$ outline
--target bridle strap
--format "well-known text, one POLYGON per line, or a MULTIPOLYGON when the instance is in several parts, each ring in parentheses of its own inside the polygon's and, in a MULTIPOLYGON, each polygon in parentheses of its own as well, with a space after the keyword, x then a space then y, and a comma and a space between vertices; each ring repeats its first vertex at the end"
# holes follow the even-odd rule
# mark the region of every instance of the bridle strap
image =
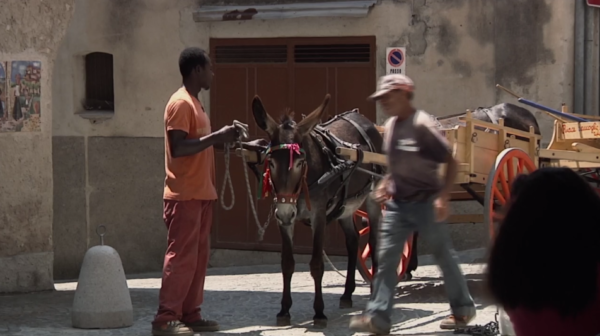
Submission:
MULTIPOLYGON (((306 180, 307 180, 308 164, 304 163, 302 175, 298 185, 296 189, 293 194, 281 194, 276 192, 273 187, 271 181, 266 182, 271 184, 271 188, 273 188, 274 198, 274 202, 280 204, 297 204, 297 200, 300 193, 303 192, 305 196, 305 201, 307 209, 311 212, 311 206, 309 193, 308 186, 306 180)), ((289 171, 293 166, 293 153, 304 154, 304 150, 300 148, 298 144, 285 144, 274 148, 270 147, 266 152, 267 154, 276 150, 288 149, 290 152, 290 165, 288 169, 289 171)), ((270 174, 266 176, 270 181, 270 174)))
POLYGON ((306 206, 308 211, 311 211, 311 206, 309 193, 308 186, 306 180, 307 180, 308 164, 305 163, 304 173, 303 174, 301 183, 302 185, 302 189, 304 193, 306 206))

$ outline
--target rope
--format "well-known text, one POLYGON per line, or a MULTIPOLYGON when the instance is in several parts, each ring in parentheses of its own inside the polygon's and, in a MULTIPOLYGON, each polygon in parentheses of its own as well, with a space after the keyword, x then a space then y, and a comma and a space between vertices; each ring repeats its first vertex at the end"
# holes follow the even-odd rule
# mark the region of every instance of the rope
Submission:
MULTIPOLYGON (((230 173, 230 149, 235 147, 235 144, 225 144, 225 155, 224 159, 225 163, 225 171, 224 180, 221 192, 221 205, 226 210, 231 210, 235 204, 235 196, 230 173), (227 184, 229 187, 232 200, 229 206, 225 205, 224 197, 227 184)), ((264 237, 264 234, 271 220, 273 212, 273 206, 269 213, 268 218, 264 225, 261 225, 258 216, 251 189, 249 176, 247 170, 247 164, 246 157, 242 154, 242 159, 244 167, 244 172, 247 190, 253 215, 258 231, 258 240, 262 241, 264 237)), ((241 138, 238 142, 239 148, 243 148, 241 138)))
POLYGON ((220 198, 221 204, 223 208, 228 211, 232 209, 235 204, 235 195, 232 183, 229 166, 230 160, 230 144, 225 144, 225 155, 224 159, 225 165, 225 170, 223 186, 222 186, 220 198), (227 184, 229 186, 231 197, 231 205, 225 205, 224 197, 227 184))
POLYGON ((339 275, 344 278, 346 278, 346 277, 342 272, 338 270, 328 256, 323 249, 323 255, 325 259, 334 271, 339 275))

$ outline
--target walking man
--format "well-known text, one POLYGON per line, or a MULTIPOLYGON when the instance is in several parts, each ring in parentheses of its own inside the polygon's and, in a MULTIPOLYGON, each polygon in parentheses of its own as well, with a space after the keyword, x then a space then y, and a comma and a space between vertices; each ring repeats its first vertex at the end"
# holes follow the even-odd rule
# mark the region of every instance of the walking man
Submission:
POLYGON ((152 335, 192 335, 196 332, 220 330, 217 322, 203 319, 200 312, 200 306, 203 301, 204 284, 209 255, 209 236, 212 222, 213 204, 217 197, 215 186, 215 172, 213 147, 223 147, 223 144, 234 142, 240 133, 238 126, 226 126, 216 132, 212 132, 209 118, 205 112, 198 98, 200 91, 209 89, 213 78, 212 65, 209 57, 201 48, 187 48, 180 54, 179 67, 184 85, 172 95, 166 106, 164 115, 165 133, 165 176, 163 218, 168 230, 168 245, 164 260, 162 282, 159 297, 159 308, 152 325, 152 335))
POLYGON ((380 202, 387 201, 385 214, 380 229, 377 255, 379 259, 379 266, 374 280, 373 293, 364 313, 350 320, 350 329, 361 332, 369 332, 379 335, 386 335, 390 333, 393 299, 397 282, 397 268, 404 245, 410 234, 416 231, 430 242, 437 262, 442 272, 452 314, 441 322, 441 329, 453 329, 466 326, 477 314, 464 277, 453 254, 450 238, 442 222, 448 217, 450 194, 457 171, 457 164, 446 140, 435 127, 430 115, 413 107, 412 102, 414 87, 413 81, 405 75, 388 75, 380 78, 379 89, 370 98, 379 102, 385 113, 391 117, 385 124, 385 147, 388 157, 389 174, 381 181, 372 196, 380 202), (441 163, 447 163, 445 178, 439 179, 438 168, 441 163))

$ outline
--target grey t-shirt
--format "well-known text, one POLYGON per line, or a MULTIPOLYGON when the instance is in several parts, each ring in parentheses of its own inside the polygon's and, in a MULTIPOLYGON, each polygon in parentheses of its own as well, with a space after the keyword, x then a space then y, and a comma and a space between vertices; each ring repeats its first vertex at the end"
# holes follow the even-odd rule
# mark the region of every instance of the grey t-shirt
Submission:
POLYGON ((440 191, 442 185, 438 172, 439 164, 446 162, 450 149, 447 139, 438 130, 431 116, 426 112, 419 110, 407 119, 400 121, 395 117, 389 119, 385 125, 385 136, 384 149, 387 153, 388 161, 388 171, 391 175, 393 183, 388 186, 388 191, 398 199, 409 199, 423 193, 433 195, 440 191))

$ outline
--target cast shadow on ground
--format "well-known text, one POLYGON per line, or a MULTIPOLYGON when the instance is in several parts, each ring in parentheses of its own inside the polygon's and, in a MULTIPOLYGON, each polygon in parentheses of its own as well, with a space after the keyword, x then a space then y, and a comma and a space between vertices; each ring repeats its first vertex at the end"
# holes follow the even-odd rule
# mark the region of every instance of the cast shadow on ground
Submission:
MULTIPOLYGON (((203 309, 206 318, 218 320, 221 325, 221 331, 211 335, 259 335, 270 330, 284 332, 288 329, 305 329, 307 334, 318 333, 329 336, 346 335, 352 334, 347 328, 350 316, 364 308, 368 299, 367 295, 354 295, 354 308, 342 309, 338 307, 340 294, 324 293, 325 313, 329 319, 328 327, 324 329, 314 328, 312 324, 314 293, 310 292, 292 292, 292 298, 294 302, 291 310, 293 326, 280 328, 275 326, 276 315, 280 308, 281 292, 249 291, 217 291, 207 290, 203 309), (254 327, 252 331, 247 331, 247 327, 254 327), (236 329, 240 329, 238 334, 236 329)), ((126 335, 130 336, 150 334, 150 323, 156 312, 158 301, 158 289, 145 289, 131 288, 130 292, 134 310, 134 325, 128 328, 105 330, 84 330, 72 328, 70 312, 73 303, 74 291, 61 291, 4 296, 0 302, 0 315, 9 322, 1 328, 3 335, 19 336, 32 335, 56 336, 85 335, 103 336, 126 335)), ((432 315, 434 311, 407 308, 394 313, 394 324, 417 317, 421 318, 432 315)))

